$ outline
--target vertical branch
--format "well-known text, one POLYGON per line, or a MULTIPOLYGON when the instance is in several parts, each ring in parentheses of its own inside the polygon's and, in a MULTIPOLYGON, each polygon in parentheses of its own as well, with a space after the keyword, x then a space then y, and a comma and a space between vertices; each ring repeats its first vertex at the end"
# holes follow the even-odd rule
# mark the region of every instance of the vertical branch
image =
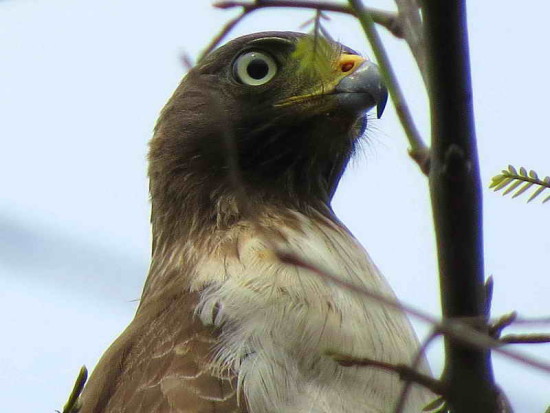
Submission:
POLYGON ((399 19, 399 25, 403 31, 403 36, 407 43, 416 61, 419 68, 425 84, 427 85, 428 81, 428 77, 426 67, 426 50, 422 23, 420 11, 417 0, 394 0, 397 6, 399 19))
MULTIPOLYGON (((428 60, 429 88, 432 119, 432 152, 430 178, 431 194, 438 249, 441 297, 443 316, 447 319, 469 319, 478 320, 475 327, 482 331, 487 331, 485 308, 482 232, 482 205, 478 159, 475 136, 466 19, 465 0, 424 0, 423 9, 428 60)), ((489 349, 473 348, 446 335, 445 339, 446 363, 443 379, 447 382, 449 390, 448 401, 453 412, 497 412, 496 393, 489 349)))

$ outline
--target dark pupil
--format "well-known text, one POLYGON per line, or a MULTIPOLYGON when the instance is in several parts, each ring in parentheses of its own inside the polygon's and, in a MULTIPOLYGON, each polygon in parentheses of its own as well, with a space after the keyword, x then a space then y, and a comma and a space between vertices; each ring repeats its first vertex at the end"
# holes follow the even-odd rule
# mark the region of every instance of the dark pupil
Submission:
POLYGON ((246 70, 248 75, 252 78, 258 80, 262 79, 268 74, 269 68, 265 61, 260 59, 253 59, 248 65, 246 70))

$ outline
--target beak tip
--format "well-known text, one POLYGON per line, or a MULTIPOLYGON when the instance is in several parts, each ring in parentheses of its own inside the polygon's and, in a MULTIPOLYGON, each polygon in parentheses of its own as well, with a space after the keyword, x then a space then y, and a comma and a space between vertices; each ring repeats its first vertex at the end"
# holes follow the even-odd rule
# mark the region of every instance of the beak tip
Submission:
POLYGON ((346 102, 346 105, 359 112, 364 112, 367 110, 372 109, 376 106, 378 119, 382 117, 388 98, 388 92, 383 82, 378 68, 373 62, 365 61, 351 74, 343 78, 335 88, 336 92, 342 93, 346 95, 342 100, 346 102))
POLYGON ((388 98, 388 93, 385 87, 383 87, 380 98, 377 104, 377 118, 379 119, 381 118, 386 106, 388 98))

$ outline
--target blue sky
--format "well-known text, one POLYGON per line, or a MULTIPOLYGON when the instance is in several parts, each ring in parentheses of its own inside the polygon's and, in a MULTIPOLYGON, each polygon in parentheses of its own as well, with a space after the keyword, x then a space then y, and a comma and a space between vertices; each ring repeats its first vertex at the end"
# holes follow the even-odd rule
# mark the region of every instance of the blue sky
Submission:
MULTIPOLYGON (((208 1, 5 0, 0 2, 0 312, 5 334, 0 342, 0 386, 4 392, 2 404, 5 411, 51 412, 63 404, 82 363, 91 368, 109 344, 131 320, 146 274, 150 250, 149 211, 145 155, 156 117, 184 73, 180 57, 184 52, 194 58, 233 12, 214 10, 208 1)), ((486 190, 491 176, 510 163, 550 175, 547 100, 550 90, 546 47, 548 4, 541 2, 523 2, 528 19, 518 15, 518 4, 508 1, 470 2, 469 16, 475 105, 484 195, 486 273, 495 275, 494 315, 515 310, 526 316, 549 315, 550 270, 548 266, 550 206, 505 198, 486 190)), ((363 149, 345 175, 333 204, 338 214, 370 252, 402 300, 437 315, 439 311, 436 262, 427 182, 406 155, 407 145, 391 104, 382 120, 372 122, 363 149)), ((495 356, 497 378, 519 412, 541 412, 550 402, 548 394, 549 376, 495 356)), ((406 46, 380 29, 420 130, 429 136, 429 118, 424 88, 406 46)), ((265 30, 296 30, 312 13, 271 9, 248 17, 230 36, 265 30)), ((334 37, 362 53, 371 54, 357 24, 350 17, 334 16, 328 27, 334 37)), ((550 361, 548 344, 518 349, 550 361)), ((439 343, 428 353, 435 372, 441 367, 439 343)), ((370 1, 373 6, 392 9, 392 1, 370 1)), ((420 335, 426 334, 426 325, 415 324, 420 335)))

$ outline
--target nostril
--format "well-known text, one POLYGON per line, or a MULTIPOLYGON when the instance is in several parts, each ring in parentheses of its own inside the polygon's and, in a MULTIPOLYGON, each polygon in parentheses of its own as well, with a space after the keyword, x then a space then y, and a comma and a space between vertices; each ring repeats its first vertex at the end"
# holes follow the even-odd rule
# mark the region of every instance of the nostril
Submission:
POLYGON ((335 67, 341 73, 348 75, 356 70, 365 60, 364 58, 358 55, 349 54, 343 53, 339 58, 335 67))
POLYGON ((355 63, 353 62, 346 62, 341 64, 340 68, 343 73, 346 73, 350 71, 355 67, 355 63))

